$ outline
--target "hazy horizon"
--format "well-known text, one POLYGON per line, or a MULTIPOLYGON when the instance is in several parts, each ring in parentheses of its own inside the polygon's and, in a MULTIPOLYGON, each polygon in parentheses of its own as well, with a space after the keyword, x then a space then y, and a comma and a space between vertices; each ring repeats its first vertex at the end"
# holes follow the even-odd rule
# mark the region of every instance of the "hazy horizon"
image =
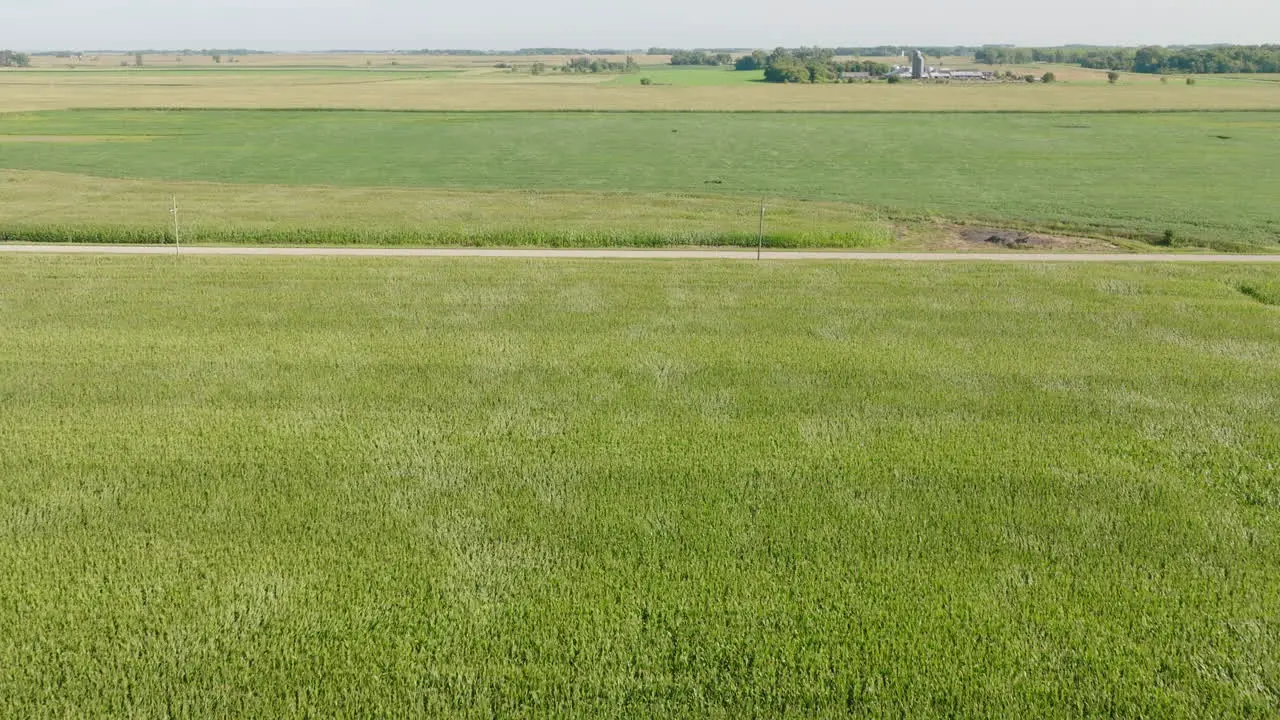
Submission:
POLYGON ((708 0, 695 4, 666 0, 654 0, 642 6, 603 6, 584 0, 552 0, 543 4, 497 0, 484 5, 458 4, 426 7, 404 0, 278 0, 266 4, 232 0, 214 6, 159 0, 137 0, 109 5, 81 0, 43 0, 37 4, 0 8, 0 47, 24 51, 240 48, 275 52, 356 49, 372 52, 437 48, 507 50, 531 47, 599 48, 698 47, 766 48, 804 45, 837 46, 916 45, 929 46, 1007 44, 1024 46, 1265 44, 1280 41, 1269 34, 1280 28, 1280 4, 1269 0, 1222 0, 1208 7, 1200 0, 1167 0, 1155 11, 1148 0, 1079 0, 1074 7, 1052 14, 1027 10, 1024 3, 1007 0, 977 0, 961 5, 943 0, 851 7, 829 0, 795 0, 780 14, 776 5, 756 0, 708 0))
POLYGON ((1217 42, 1161 43, 1070 43, 1037 44, 988 42, 984 43, 818 43, 767 45, 729 44, 723 45, 649 45, 642 47, 605 46, 597 44, 559 45, 540 44, 518 47, 443 46, 418 48, 368 47, 280 48, 249 47, 230 45, 216 45, 184 47, 89 47, 55 46, 35 48, 25 48, 4 46, 0 49, 39 54, 69 52, 129 54, 139 52, 163 54, 201 51, 244 52, 259 54, 303 55, 348 54, 362 53, 373 54, 400 54, 443 53, 450 51, 485 53, 497 55, 543 49, 582 51, 607 50, 636 54, 641 54, 651 49, 703 51, 736 51, 759 50, 770 51, 779 47, 793 50, 806 47, 835 49, 840 48, 868 48, 891 47, 903 48, 904 52, 912 48, 985 47, 1038 48, 1131 48, 1154 47, 1177 48, 1248 47, 1274 45, 1278 43, 1239 43, 1217 42))

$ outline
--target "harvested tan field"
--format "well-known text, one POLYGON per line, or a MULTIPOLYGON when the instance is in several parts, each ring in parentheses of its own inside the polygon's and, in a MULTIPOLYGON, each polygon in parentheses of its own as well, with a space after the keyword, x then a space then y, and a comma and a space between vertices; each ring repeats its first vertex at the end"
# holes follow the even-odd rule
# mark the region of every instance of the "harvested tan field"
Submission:
POLYGON ((1144 78, 1116 86, 1059 82, 1051 85, 998 84, 898 85, 873 84, 794 86, 749 83, 716 87, 601 85, 616 76, 531 76, 500 73, 404 77, 394 71, 364 74, 349 71, 324 74, 217 71, 206 73, 1 73, 0 112, 85 108, 348 108, 401 110, 489 110, 834 111, 1104 111, 1243 109, 1280 109, 1280 84, 1223 81, 1190 87, 1176 83, 1162 85, 1144 78))
MULTIPOLYGON (((220 64, 210 55, 181 55, 148 53, 143 55, 143 68, 177 69, 194 68, 226 69, 247 68, 327 68, 398 67, 410 69, 430 68, 487 69, 498 63, 528 64, 539 61, 549 64, 562 64, 574 55, 422 55, 370 52, 366 53, 265 53, 245 55, 222 55, 220 64)), ((117 69, 135 64, 134 54, 105 53, 63 58, 52 56, 36 56, 31 59, 32 67, 39 69, 117 69)), ((671 56, 638 54, 631 56, 643 64, 666 64, 671 56)), ((625 61, 626 55, 593 56, 616 62, 625 61)))

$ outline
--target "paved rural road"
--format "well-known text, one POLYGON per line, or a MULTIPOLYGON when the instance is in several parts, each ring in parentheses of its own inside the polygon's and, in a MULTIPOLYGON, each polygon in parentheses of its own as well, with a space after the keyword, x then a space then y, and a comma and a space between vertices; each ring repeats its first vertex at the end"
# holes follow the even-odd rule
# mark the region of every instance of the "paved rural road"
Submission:
MULTIPOLYGON (((184 246, 176 250, 171 246, 97 245, 30 245, 0 244, 0 253, 127 255, 240 256, 349 257, 433 257, 617 259, 637 260, 756 260, 757 252, 744 250, 499 249, 457 248, 350 248, 227 246, 216 247, 184 246)), ((1168 263, 1280 263, 1280 255, 1183 254, 1167 253, 1135 254, 1113 253, 1034 253, 1014 251, 1004 253, 795 251, 764 251, 760 257, 764 260, 894 261, 1068 262, 1114 263, 1119 262, 1168 263)))

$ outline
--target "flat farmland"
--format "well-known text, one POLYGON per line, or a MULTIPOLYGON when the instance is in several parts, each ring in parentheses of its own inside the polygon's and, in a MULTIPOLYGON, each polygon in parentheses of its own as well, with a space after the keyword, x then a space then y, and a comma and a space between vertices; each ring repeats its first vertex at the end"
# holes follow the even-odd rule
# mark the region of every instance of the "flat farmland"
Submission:
POLYGON ((217 241, 358 241, 353 224, 367 227, 369 242, 403 233, 408 242, 511 245, 520 232, 549 244, 629 244, 653 244, 666 232, 675 244, 736 244, 753 240, 759 200, 781 206, 769 240, 776 245, 892 246, 892 239, 928 234, 935 223, 1011 225, 1057 232, 1152 241, 1169 234, 1176 246, 1275 250, 1280 233, 1275 197, 1280 191, 1280 115, 1271 112, 1050 114, 1042 113, 815 114, 761 113, 456 113, 168 111, 66 111, 0 115, 0 165, 12 193, 0 209, 9 239, 160 240, 165 237, 170 196, 182 191, 195 240, 217 241), (539 193, 559 199, 563 213, 538 208, 539 193), (365 197, 379 213, 356 206, 357 192, 365 197), (807 225, 803 203, 813 203, 813 221, 807 225), (59 188, 93 188, 93 193, 58 192, 59 188), (340 222, 346 207, 358 221, 340 222), (469 210, 466 193, 479 193, 469 210))
POLYGON ((1106 84, 1105 73, 1060 67, 1033 66, 1016 69, 1041 75, 1047 68, 1063 75, 1064 81, 1048 85, 1018 83, 919 85, 862 84, 803 86, 753 82, 760 74, 698 68, 673 68, 657 58, 639 58, 647 64, 634 74, 528 74, 527 67, 537 59, 555 65, 566 58, 471 58, 467 63, 450 58, 340 58, 308 66, 269 64, 280 59, 266 56, 239 66, 184 63, 179 67, 0 70, 0 112, 86 108, 308 108, 426 110, 832 111, 1050 111, 1280 109, 1280 84, 1203 77, 1194 88, 1175 81, 1162 85, 1155 76, 1127 75, 1117 87, 1106 84), (316 72, 345 73, 333 82, 316 82, 316 72), (510 72, 492 66, 499 62, 517 64, 526 71, 510 72), (648 74, 660 84, 643 88, 638 81, 648 74))
MULTIPOLYGON (((528 66, 531 62, 541 62, 551 65, 562 64, 576 55, 438 55, 377 52, 329 52, 303 53, 274 52, 240 55, 221 54, 219 63, 211 54, 177 55, 173 54, 143 53, 143 67, 132 67, 136 61, 134 53, 86 53, 79 57, 35 56, 31 58, 31 68, 42 70, 107 70, 133 72, 184 70, 203 68, 231 74, 253 69, 292 70, 320 68, 375 70, 415 68, 478 70, 493 70, 498 63, 528 66)), ((669 65, 670 56, 635 53, 631 56, 643 65, 669 65)), ((616 62, 625 61, 627 54, 592 56, 616 62)))
POLYGON ((639 85, 642 79, 647 79, 655 85, 648 90, 665 86, 688 87, 708 87, 741 86, 745 84, 763 84, 764 70, 750 71, 739 71, 724 67, 678 66, 659 66, 657 67, 645 67, 634 73, 616 75, 607 81, 608 86, 622 87, 639 85))
MULTIPOLYGON (((0 203, 0 238, 10 241, 172 243, 171 198, 181 198, 180 233, 187 243, 232 244, 433 246, 638 247, 755 245, 758 240, 759 199, 721 195, 530 190, 456 190, 433 188, 264 185, 110 179, 72 174, 0 170, 0 187, 6 195, 0 203)), ((774 198, 770 200, 764 242, 770 247, 806 248, 835 247, 920 249, 948 244, 946 226, 893 220, 874 209, 854 204, 774 198)))
POLYGON ((1274 716, 1280 712, 1280 429, 1280 312, 1274 271, 1238 266, 897 265, 179 258, 65 258, 0 256, 0 681, 0 711, 9 716, 553 715, 560 716, 1274 716))

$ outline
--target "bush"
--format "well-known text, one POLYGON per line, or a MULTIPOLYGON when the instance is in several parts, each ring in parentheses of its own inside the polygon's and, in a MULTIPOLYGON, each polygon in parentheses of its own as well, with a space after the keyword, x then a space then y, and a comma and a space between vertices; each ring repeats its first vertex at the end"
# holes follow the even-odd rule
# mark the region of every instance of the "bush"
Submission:
POLYGON ((685 65, 700 65, 713 66, 734 64, 732 56, 727 53, 717 53, 713 55, 703 51, 694 51, 676 50, 671 53, 670 64, 674 66, 685 65))
POLYGON ((21 68, 30 66, 30 57, 27 53, 22 53, 6 50, 0 50, 0 67, 17 67, 21 68))
POLYGON ((647 77, 643 77, 639 79, 642 86, 651 86, 652 82, 651 78, 647 77))
POLYGON ((1024 81, 1029 84, 1037 82, 1037 78, 1032 74, 1024 75, 1024 81))
POLYGON ((890 75, 887 79, 888 84, 899 84, 902 80, 901 76, 897 75, 890 75))
POLYGON ((1196 79, 1192 77, 1188 77, 1185 82, 1187 86, 1192 86, 1196 84, 1196 79))
POLYGON ((1046 84, 1056 82, 1056 75, 1052 72, 1047 72, 1042 76, 1041 81, 1046 84))
POLYGON ((1114 71, 1110 71, 1107 75, 1108 82, 1111 84, 1116 84, 1120 78, 1120 73, 1114 71))
POLYGON ((1160 79, 1161 84, 1167 85, 1168 83, 1168 78, 1163 76, 1160 79))
POLYGON ((768 57, 763 51, 757 50, 750 55, 746 55, 739 58, 735 61, 734 66, 735 70, 742 71, 749 71, 762 69, 766 66, 768 57))
POLYGON ((598 58, 584 56, 572 59, 558 69, 563 73, 628 73, 633 72, 639 67, 633 57, 628 56, 623 63, 613 62, 598 58))

